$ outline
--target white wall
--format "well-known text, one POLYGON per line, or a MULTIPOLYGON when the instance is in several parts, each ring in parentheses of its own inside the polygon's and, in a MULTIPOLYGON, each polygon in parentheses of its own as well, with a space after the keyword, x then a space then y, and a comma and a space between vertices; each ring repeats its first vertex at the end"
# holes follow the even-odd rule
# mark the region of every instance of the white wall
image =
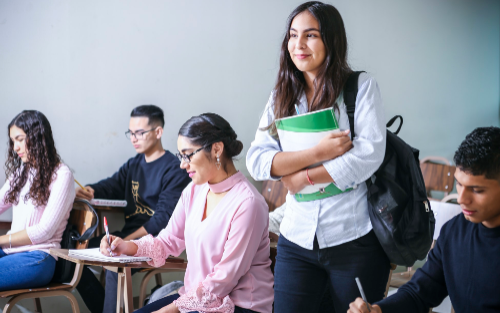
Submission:
MULTIPOLYGON (((279 50, 287 16, 301 1, 293 0, 211 1, 119 0, 112 1, 0 0, 0 163, 4 164, 7 139, 7 123, 23 109, 37 109, 46 114, 52 124, 58 150, 66 163, 75 171, 75 176, 81 183, 90 183, 110 175, 135 152, 123 134, 127 130, 130 111, 139 104, 152 103, 164 108, 166 117, 164 147, 176 151, 176 134, 182 123, 190 117, 208 111, 219 113, 230 121, 246 147, 237 168, 246 173, 244 158, 277 74, 279 50)), ((465 135, 478 126, 499 125, 500 49, 500 2, 495 0, 412 0, 341 0, 332 2, 343 15, 350 43, 350 61, 353 68, 367 70, 376 77, 380 85, 388 118, 396 114, 403 114, 405 121, 401 136, 409 143, 421 150, 421 155, 440 155, 450 158, 465 135)), ((4 172, 0 170, 0 183, 5 180, 4 172)))
MULTIPOLYGON (((301 1, 159 1, 66 1, 0 0, 0 162, 4 164, 7 139, 6 125, 22 109, 36 109, 45 113, 51 122, 58 150, 66 163, 75 171, 75 176, 81 183, 90 183, 111 174, 135 152, 123 134, 127 130, 130 110, 139 104, 152 103, 162 107, 166 115, 164 146, 171 151, 176 151, 176 134, 182 123, 190 117, 208 111, 219 113, 230 121, 246 147, 237 168, 245 172, 244 156, 253 136, 277 73, 279 50, 287 16, 301 1)), ((499 125, 500 47, 500 2, 493 0, 389 1, 342 0, 333 2, 344 17, 350 45, 350 61, 354 69, 370 70, 380 84, 387 115, 403 114, 405 122, 401 135, 408 142, 421 150, 422 155, 440 155, 451 158, 455 149, 467 133, 478 126, 499 125)), ((0 171, 0 181, 4 181, 4 174, 0 171)))

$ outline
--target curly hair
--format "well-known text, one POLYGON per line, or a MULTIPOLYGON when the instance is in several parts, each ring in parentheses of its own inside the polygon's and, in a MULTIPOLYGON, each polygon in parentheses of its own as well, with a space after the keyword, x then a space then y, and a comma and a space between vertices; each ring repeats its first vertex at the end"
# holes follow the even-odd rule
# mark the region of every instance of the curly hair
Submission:
POLYGON ((40 111, 30 110, 25 110, 16 116, 8 125, 8 135, 10 135, 10 129, 15 126, 23 130, 26 135, 26 150, 28 158, 27 162, 23 164, 20 158, 14 150, 14 142, 9 138, 8 147, 7 159, 5 163, 6 171, 6 176, 10 181, 10 189, 6 194, 4 199, 5 203, 18 204, 20 193, 29 178, 32 186, 29 191, 24 197, 24 203, 30 198, 35 206, 42 206, 47 204, 50 193, 49 187, 51 182, 55 179, 55 171, 61 162, 61 159, 55 147, 50 124, 46 117, 40 111))
POLYGON ((487 178, 500 180, 500 128, 496 127, 481 127, 476 129, 466 136, 465 140, 461 144, 455 154, 454 159, 456 166, 465 172, 475 175, 483 175, 487 178))

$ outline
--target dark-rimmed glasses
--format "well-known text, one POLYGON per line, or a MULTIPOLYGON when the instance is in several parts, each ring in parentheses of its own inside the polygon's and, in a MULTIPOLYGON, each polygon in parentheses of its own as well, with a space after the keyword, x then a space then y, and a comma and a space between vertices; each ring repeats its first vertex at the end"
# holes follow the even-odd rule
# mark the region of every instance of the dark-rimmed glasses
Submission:
POLYGON ((190 163, 190 159, 197 153, 207 147, 205 146, 204 146, 189 154, 186 154, 176 153, 176 155, 181 162, 184 161, 186 163, 190 163))
POLYGON ((152 129, 145 131, 139 131, 135 132, 135 133, 129 130, 126 133, 125 131, 125 136, 130 140, 132 136, 139 140, 143 139, 143 135, 146 133, 147 133, 156 129, 157 128, 152 128, 152 129))

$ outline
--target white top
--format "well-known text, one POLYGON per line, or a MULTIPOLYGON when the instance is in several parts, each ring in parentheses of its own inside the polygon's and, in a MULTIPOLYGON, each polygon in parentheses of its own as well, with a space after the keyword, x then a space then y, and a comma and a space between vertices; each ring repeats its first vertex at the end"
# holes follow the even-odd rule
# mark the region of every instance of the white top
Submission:
POLYGON ((70 169, 66 165, 62 164, 55 170, 56 177, 50 184, 49 188, 50 194, 47 204, 43 206, 35 206, 32 200, 24 201, 24 197, 30 191, 33 172, 21 190, 18 203, 13 205, 9 203, 4 202, 5 195, 10 189, 10 180, 8 180, 0 190, 0 214, 12 205, 13 209, 13 218, 10 231, 8 233, 15 233, 26 229, 28 237, 31 239, 32 245, 19 246, 15 247, 2 249, 6 254, 10 254, 29 251, 39 250, 49 253, 50 248, 59 248, 63 233, 66 227, 69 216, 75 197, 75 193, 73 175, 70 169))
MULTIPOLYGON (((366 73, 361 73, 359 77, 358 90, 354 123, 355 136, 352 149, 343 155, 323 164, 339 189, 343 190, 353 187, 354 190, 321 200, 306 202, 298 202, 289 193, 286 198, 287 205, 282 223, 279 231, 289 240, 306 249, 312 250, 315 234, 320 248, 336 246, 359 238, 367 234, 372 228, 367 208, 367 189, 364 181, 371 177, 381 164, 385 155, 386 133, 385 116, 379 88, 375 80, 366 73)), ((270 177, 271 165, 275 154, 282 151, 279 141, 260 129, 269 125, 274 121, 273 104, 271 95, 259 124, 255 137, 247 154, 246 163, 250 174, 256 180, 277 180, 281 177, 270 177)), ((341 130, 350 129, 343 96, 338 101, 340 113, 334 111, 341 130)), ((308 112, 307 100, 304 93, 298 104, 300 112, 308 112)))

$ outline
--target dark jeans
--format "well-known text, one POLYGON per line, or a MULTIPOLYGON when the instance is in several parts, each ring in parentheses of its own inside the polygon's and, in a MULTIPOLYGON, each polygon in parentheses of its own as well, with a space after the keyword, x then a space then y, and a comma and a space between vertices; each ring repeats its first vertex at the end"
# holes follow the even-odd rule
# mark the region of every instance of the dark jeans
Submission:
MULTIPOLYGON (((82 273, 81 279, 76 289, 77 289, 81 296, 83 301, 89 310, 93 313, 102 313, 104 308, 105 300, 105 291, 103 287, 100 282, 87 266, 84 266, 82 273)), ((95 237, 89 240, 88 248, 96 248, 100 246, 101 239, 105 236, 101 235, 102 236, 95 237)), ((116 294, 117 284, 115 281, 114 288, 114 312, 116 312, 116 294)), ((123 238, 128 235, 120 232, 113 232, 113 235, 123 238)), ((107 297, 108 284, 106 284, 106 295, 107 297)))
POLYGON ((47 285, 51 280, 55 270, 56 260, 50 255, 45 252, 38 250, 8 254, 6 254, 0 247, 0 291, 41 287, 47 285))
MULTIPOLYGON (((138 310, 134 311, 134 313, 150 313, 159 310, 164 307, 172 303, 172 302, 180 297, 179 294, 173 294, 175 295, 168 296, 151 303, 138 310)), ((239 307, 235 306, 235 309, 234 313, 259 313, 257 312, 252 310, 239 307)), ((191 313, 200 313, 197 311, 191 311, 193 312, 188 312, 191 313)))
POLYGON ((275 292, 274 313, 301 313, 306 312, 310 313, 319 312, 319 307, 323 298, 325 289, 329 285, 333 309, 329 312, 347 312, 350 302, 361 296, 354 278, 359 277, 368 301, 372 303, 381 300, 384 295, 390 268, 390 263, 372 230, 366 235, 353 241, 336 246, 323 249, 319 249, 318 244, 315 237, 313 250, 307 250, 291 242, 281 235, 278 242, 275 272, 275 283, 274 288, 275 292))

